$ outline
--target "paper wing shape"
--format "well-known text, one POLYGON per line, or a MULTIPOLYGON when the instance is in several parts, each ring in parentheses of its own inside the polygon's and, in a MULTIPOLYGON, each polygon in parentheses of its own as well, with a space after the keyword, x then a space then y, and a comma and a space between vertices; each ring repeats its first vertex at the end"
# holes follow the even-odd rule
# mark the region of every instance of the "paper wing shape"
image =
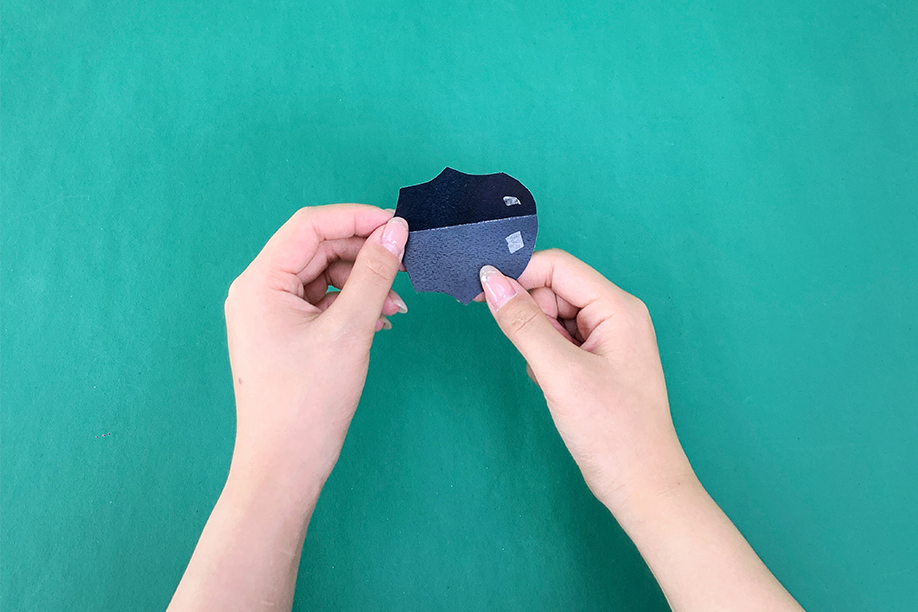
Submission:
POLYGON ((517 279, 524 271, 532 255, 538 228, 535 201, 527 188, 507 174, 469 175, 447 167, 430 182, 401 188, 395 214, 406 219, 410 229, 403 262, 415 291, 447 293, 466 305, 482 291, 478 271, 486 264, 493 265, 506 275, 517 279))

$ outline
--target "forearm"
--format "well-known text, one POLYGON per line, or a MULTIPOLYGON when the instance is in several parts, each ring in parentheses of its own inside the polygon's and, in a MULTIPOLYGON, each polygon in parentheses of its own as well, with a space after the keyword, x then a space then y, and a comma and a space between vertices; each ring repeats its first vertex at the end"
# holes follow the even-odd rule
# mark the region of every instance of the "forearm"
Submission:
POLYGON ((317 499, 321 482, 302 487, 279 481, 272 476, 237 470, 231 474, 199 540, 191 560, 169 607, 169 612, 208 610, 291 610, 298 566, 306 529, 317 499))
POLYGON ((729 519, 706 492, 697 478, 691 477, 673 485, 667 492, 632 496, 628 516, 622 523, 657 579, 673 610, 683 612, 724 610, 737 611, 800 611, 800 606, 771 573, 729 519))

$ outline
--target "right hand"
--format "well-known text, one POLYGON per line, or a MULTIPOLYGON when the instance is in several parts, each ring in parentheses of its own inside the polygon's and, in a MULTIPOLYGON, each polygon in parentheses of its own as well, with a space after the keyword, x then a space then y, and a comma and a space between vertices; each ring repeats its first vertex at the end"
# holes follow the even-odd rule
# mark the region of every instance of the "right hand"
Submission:
POLYGON ((487 265, 480 272, 487 302, 499 326, 526 359, 530 376, 541 387, 557 428, 593 493, 622 521, 639 514, 639 506, 696 478, 674 431, 653 325, 646 307, 640 300, 617 287, 589 266, 562 250, 537 251, 518 282, 487 265))

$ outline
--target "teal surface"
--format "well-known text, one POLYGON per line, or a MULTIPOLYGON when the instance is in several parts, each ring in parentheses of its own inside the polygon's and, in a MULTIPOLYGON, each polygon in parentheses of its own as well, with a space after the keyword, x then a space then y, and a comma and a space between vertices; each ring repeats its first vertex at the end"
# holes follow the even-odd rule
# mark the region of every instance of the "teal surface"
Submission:
MULTIPOLYGON (((914 610, 918 601, 918 480, 918 4, 908 1, 546 3, 368 2, 48 2, 4 1, 0 39, 0 221, 2 225, 0 428, 0 608, 7 610, 153 610, 165 608, 226 475, 234 434, 232 394, 221 307, 228 286, 278 226, 300 206, 352 200, 393 208, 399 187, 428 180, 448 165, 469 173, 506 171, 531 189, 540 210, 539 247, 567 248, 646 301, 654 317, 678 431, 703 482, 790 591, 810 610, 914 610)), ((413 294, 405 277, 396 282, 412 310, 377 340, 366 390, 338 464, 318 504, 303 553, 296 610, 664 610, 666 602, 630 542, 585 487, 520 359, 481 306, 463 307, 444 295, 413 294)))

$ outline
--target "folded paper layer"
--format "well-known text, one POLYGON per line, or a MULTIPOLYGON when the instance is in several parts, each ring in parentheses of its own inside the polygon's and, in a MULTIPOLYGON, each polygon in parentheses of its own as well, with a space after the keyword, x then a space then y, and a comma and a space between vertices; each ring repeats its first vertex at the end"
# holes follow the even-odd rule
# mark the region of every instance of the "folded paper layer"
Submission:
POLYGON ((482 291, 478 271, 485 265, 493 265, 506 275, 516 278, 524 271, 532 255, 538 228, 535 202, 530 192, 520 182, 506 174, 470 175, 448 168, 428 183, 401 188, 396 213, 408 221, 410 231, 404 258, 405 266, 415 291, 448 293, 466 305, 482 291))
POLYGON ((420 292, 438 291, 448 293, 464 304, 468 303, 482 291, 478 273, 484 265, 492 265, 508 276, 516 278, 524 271, 530 259, 537 232, 537 219, 535 215, 525 216, 410 232, 404 262, 414 289, 420 292))

